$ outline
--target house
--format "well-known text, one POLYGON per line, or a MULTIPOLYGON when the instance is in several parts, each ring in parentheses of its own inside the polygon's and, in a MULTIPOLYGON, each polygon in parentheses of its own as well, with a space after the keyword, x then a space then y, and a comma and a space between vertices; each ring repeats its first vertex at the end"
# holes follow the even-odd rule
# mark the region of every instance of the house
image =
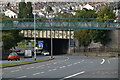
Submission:
POLYGON ((8 16, 10 18, 17 18, 18 16, 18 14, 16 12, 9 9, 8 9, 4 12, 5 16, 8 16))
POLYGON ((92 5, 86 4, 86 5, 82 7, 85 9, 90 10, 94 10, 94 7, 90 6, 92 5))

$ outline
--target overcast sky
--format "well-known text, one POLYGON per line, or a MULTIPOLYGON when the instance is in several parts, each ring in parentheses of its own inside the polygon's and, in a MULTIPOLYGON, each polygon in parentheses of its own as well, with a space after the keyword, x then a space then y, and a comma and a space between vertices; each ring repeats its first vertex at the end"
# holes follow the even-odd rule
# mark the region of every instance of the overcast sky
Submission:
MULTIPOLYGON (((25 0, 27 3, 28 1, 35 2, 33 1, 38 2, 98 2, 96 1, 101 2, 99 1, 104 2, 111 2, 115 1, 116 2, 120 1, 120 0, 25 0)), ((22 0, 0 0, 0 1, 5 2, 18 2, 22 0)))

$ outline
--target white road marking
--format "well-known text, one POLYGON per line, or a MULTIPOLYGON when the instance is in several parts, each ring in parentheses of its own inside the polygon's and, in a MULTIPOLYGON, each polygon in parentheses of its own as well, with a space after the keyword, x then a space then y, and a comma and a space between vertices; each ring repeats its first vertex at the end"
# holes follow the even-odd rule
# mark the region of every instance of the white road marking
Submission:
POLYGON ((19 67, 17 68, 21 68, 23 67, 19 67))
POLYGON ((49 70, 47 71, 51 71, 53 70, 49 70))
POLYGON ((110 60, 109 59, 107 60, 110 65, 110 60))
POLYGON ((10 71, 12 72, 16 72, 21 70, 14 70, 16 71, 10 71))
POLYGON ((35 67, 38 68, 43 67, 41 66, 37 66, 39 67, 35 67))
POLYGON ((58 64, 56 62, 53 64, 58 64))
POLYGON ((58 69, 52 69, 54 71, 58 69))
POLYGON ((77 62, 80 63, 82 62, 77 62))
POLYGON ((65 68, 67 66, 61 66, 63 67, 59 67, 61 68, 65 68))
POLYGON ((102 64, 104 64, 105 60, 106 59, 102 59, 101 65, 102 64))
POLYGON ((34 73, 36 74, 31 74, 33 75, 37 75, 41 73, 34 73))
POLYGON ((40 73, 44 73, 46 72, 42 72, 40 73))
POLYGON ((79 63, 75 63, 73 64, 77 64, 79 63))
POLYGON ((20 78, 24 78, 28 76, 20 76, 22 77, 17 77, 20 78))
POLYGON ((12 69, 14 67, 10 68, 3 68, 6 69, 12 69))
POLYGON ((28 67, 30 68, 25 68, 27 69, 31 69, 35 67, 28 67))
POLYGON ((85 71, 84 71, 77 73, 66 77, 62 79, 59 80, 62 80, 66 79, 79 75, 85 73, 85 71))
POLYGON ((66 66, 72 66, 72 64, 68 65, 66 66))

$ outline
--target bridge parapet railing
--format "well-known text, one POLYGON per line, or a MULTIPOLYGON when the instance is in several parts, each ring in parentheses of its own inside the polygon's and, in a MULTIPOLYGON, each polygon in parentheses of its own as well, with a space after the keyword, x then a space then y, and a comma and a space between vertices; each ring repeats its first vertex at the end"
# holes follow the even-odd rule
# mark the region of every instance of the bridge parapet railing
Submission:
MULTIPOLYGON (((36 18, 36 29, 114 29, 119 30, 120 28, 120 20, 118 20, 118 22, 111 22, 115 20, 113 19, 78 19, 74 18, 76 19, 69 18, 65 19, 67 18, 59 18, 55 19, 57 18, 53 19, 53 18, 51 19, 45 19, 37 20, 36 18)), ((21 21, 22 20, 16 19, 14 19, 9 22, 0 23, 0 30, 11 30, 22 29, 20 30, 25 29, 34 29, 34 24, 33 19, 29 20, 25 20, 25 19, 21 21)))

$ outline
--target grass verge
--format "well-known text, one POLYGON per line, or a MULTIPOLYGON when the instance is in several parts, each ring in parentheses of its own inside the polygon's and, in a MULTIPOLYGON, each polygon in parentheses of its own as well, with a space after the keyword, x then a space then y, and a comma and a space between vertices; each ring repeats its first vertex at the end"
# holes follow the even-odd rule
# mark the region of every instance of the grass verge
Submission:
POLYGON ((42 60, 30 61, 21 62, 17 63, 8 63, 0 64, 0 67, 6 67, 13 66, 26 64, 38 62, 50 60, 51 59, 42 59, 42 60))

